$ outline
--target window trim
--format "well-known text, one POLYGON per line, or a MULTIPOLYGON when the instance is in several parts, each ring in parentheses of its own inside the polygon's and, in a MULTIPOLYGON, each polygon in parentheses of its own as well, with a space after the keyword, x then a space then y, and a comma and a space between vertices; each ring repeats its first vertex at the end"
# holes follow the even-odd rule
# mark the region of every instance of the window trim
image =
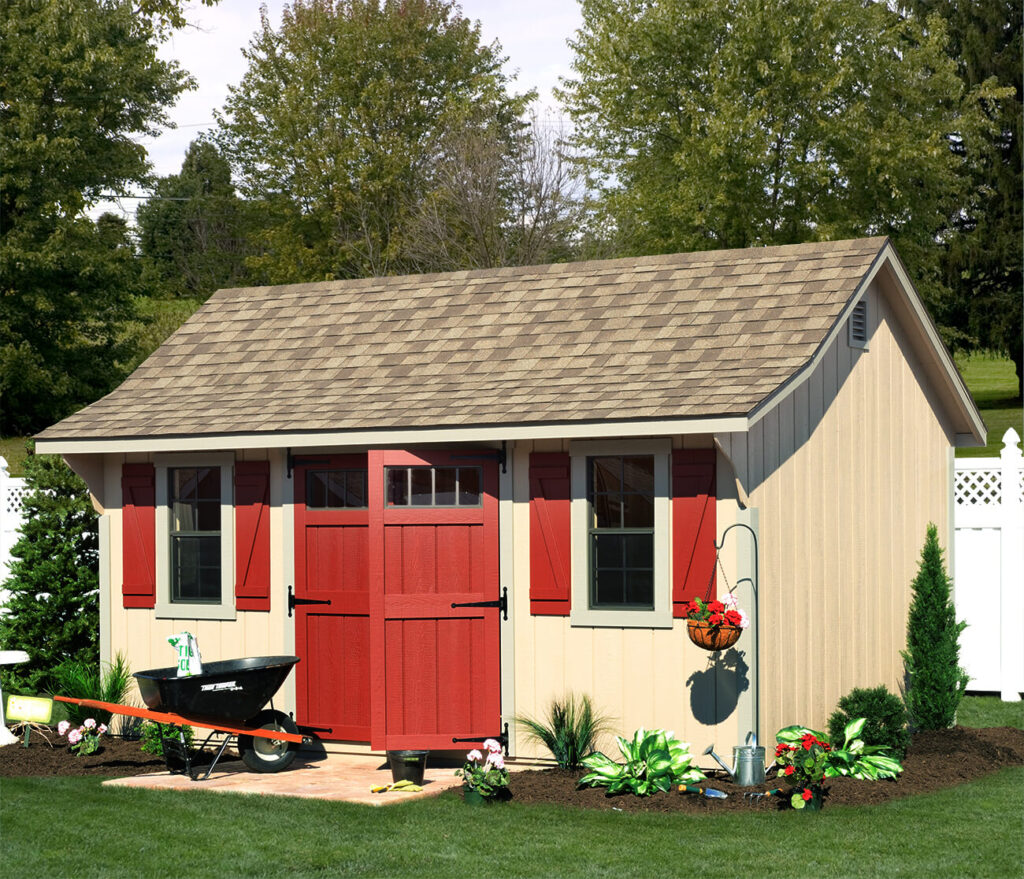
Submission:
POLYGON ((233 486, 234 455, 230 453, 208 453, 204 454, 165 454, 154 456, 156 520, 156 592, 155 615, 157 619, 223 620, 236 620, 234 588, 234 507, 233 486), (171 602, 170 565, 170 520, 168 470, 186 467, 219 467, 221 483, 221 601, 216 603, 171 602))
POLYGON ((570 444, 571 520, 571 592, 570 625, 584 627, 649 628, 672 628, 671 537, 671 439, 574 442, 570 444), (590 604, 590 578, 587 482, 587 458, 602 455, 654 455, 654 609, 632 608, 591 609, 590 604))

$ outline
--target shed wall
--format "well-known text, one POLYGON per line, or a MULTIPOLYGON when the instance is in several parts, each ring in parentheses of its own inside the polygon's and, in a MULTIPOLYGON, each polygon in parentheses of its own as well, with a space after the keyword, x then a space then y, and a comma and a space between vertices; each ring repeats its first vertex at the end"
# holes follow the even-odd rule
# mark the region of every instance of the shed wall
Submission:
POLYGON ((887 278, 881 274, 868 290, 870 336, 867 350, 848 346, 844 328, 808 379, 759 421, 747 436, 728 434, 719 439, 761 520, 761 723, 766 738, 784 725, 799 723, 823 729, 839 698, 855 687, 885 686, 899 693, 910 590, 928 522, 935 522, 941 535, 948 535, 953 433, 941 420, 927 376, 883 291, 887 278))

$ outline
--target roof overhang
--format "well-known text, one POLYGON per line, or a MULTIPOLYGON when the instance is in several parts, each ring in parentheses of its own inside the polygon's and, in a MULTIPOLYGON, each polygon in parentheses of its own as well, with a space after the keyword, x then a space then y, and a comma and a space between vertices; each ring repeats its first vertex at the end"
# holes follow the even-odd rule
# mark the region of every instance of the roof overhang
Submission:
POLYGON ((302 448, 398 448, 414 445, 562 439, 600 439, 660 435, 684 435, 744 432, 749 429, 750 421, 745 415, 724 417, 623 421, 564 422, 526 425, 485 425, 406 429, 383 429, 348 431, 250 433, 126 438, 122 437, 78 439, 36 439, 36 452, 40 454, 86 454, 226 451, 243 449, 302 448))

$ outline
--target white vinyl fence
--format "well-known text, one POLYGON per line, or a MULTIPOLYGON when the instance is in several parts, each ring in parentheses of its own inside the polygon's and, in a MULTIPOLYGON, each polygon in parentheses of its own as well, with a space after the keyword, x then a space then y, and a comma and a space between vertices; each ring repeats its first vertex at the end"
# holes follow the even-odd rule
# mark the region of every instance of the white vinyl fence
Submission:
POLYGON ((971 678, 969 690, 999 692, 1003 701, 1019 701, 1024 688, 1024 465, 1017 432, 1010 427, 1003 436, 1004 447, 999 458, 963 458, 955 461, 955 542, 953 556, 957 618, 969 624, 960 637, 961 663, 971 678))
POLYGON ((7 460, 0 455, 0 609, 4 605, 9 593, 2 589, 2 584, 7 578, 10 559, 10 550, 19 537, 19 530, 22 519, 22 500, 27 491, 24 479, 9 476, 7 460))

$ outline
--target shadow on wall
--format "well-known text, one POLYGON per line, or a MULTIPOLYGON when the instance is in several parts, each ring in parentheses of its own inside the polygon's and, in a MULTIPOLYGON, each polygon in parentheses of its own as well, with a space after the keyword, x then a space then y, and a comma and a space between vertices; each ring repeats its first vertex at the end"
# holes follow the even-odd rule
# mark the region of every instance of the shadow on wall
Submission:
POLYGON ((716 725, 724 721, 736 710, 741 693, 749 689, 750 683, 748 675, 749 667, 745 660, 746 652, 732 648, 726 651, 717 651, 709 655, 707 667, 692 674, 685 683, 690 689, 690 701, 692 714, 699 723, 710 726, 716 725))

